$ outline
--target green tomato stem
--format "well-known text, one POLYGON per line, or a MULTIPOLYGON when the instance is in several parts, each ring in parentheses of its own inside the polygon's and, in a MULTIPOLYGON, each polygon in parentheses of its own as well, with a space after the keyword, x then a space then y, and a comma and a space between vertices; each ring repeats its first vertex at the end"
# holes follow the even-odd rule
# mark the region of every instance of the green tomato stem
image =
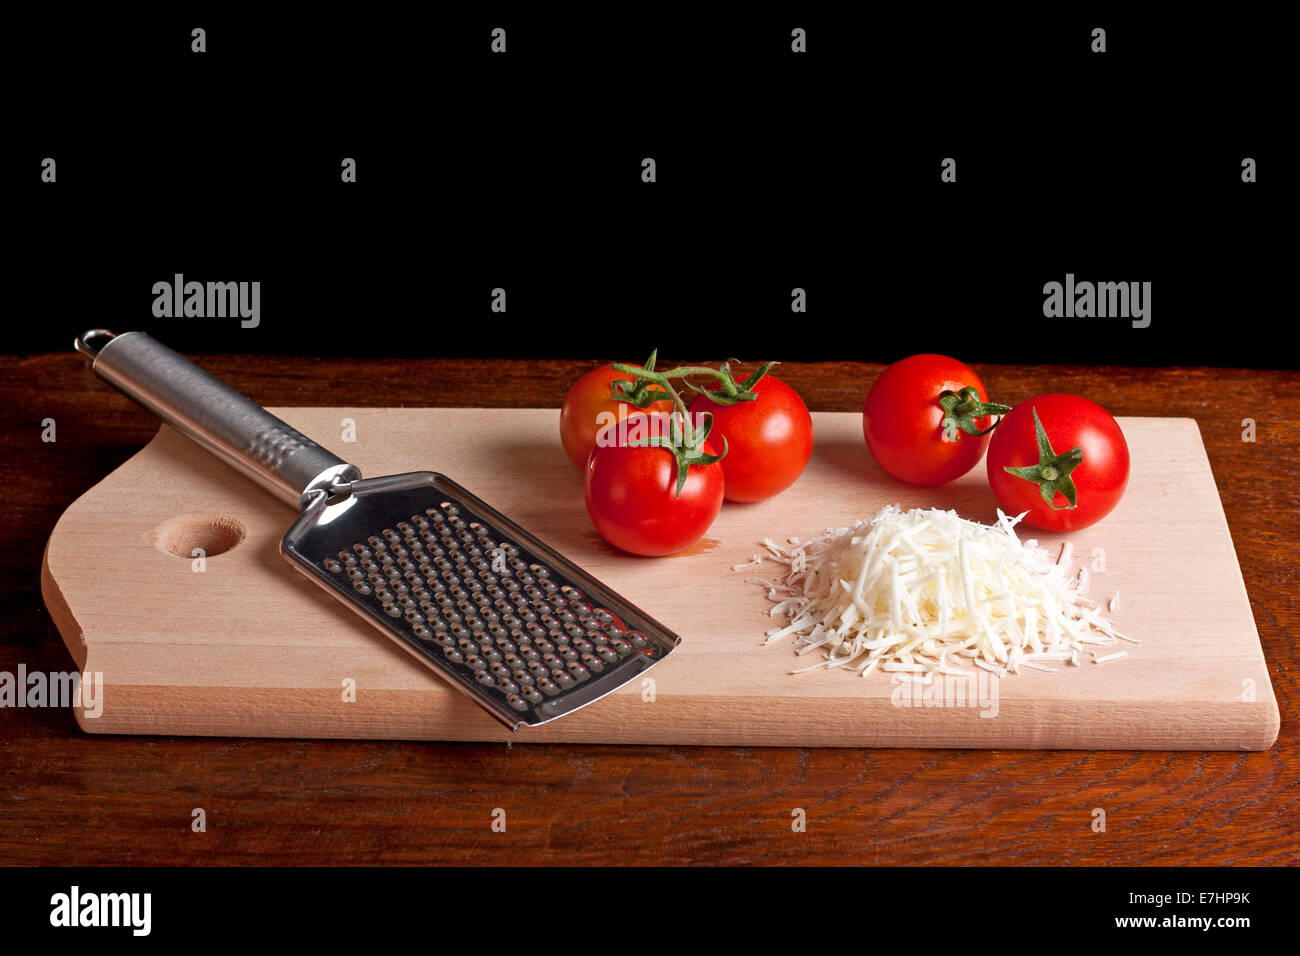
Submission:
POLYGON ((1069 474, 1083 461, 1083 453, 1078 445, 1059 455, 1055 453, 1035 408, 1032 408, 1040 461, 1035 465, 1017 467, 1003 466, 1006 472, 1039 485, 1041 496, 1053 510, 1072 510, 1078 507, 1077 489, 1069 474), (1062 494, 1068 502, 1068 506, 1057 506, 1054 502, 1057 493, 1062 494))

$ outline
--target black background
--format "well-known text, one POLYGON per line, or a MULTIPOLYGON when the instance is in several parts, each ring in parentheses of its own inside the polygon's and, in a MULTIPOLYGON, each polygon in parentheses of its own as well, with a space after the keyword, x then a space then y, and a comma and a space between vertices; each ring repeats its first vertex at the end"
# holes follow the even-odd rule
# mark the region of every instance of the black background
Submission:
POLYGON ((1279 183, 1286 177, 1277 143, 1294 116, 1282 104, 1282 25, 1245 7, 1151 18, 1097 6, 1064 13, 797 5, 698 9, 659 4, 598 9, 486 6, 386 10, 308 8, 275 16, 220 7, 86 14, 55 10, 8 24, 10 87, 6 352, 65 350, 83 328, 144 329, 183 351, 305 354, 524 356, 642 359, 655 346, 670 357, 892 360, 915 351, 944 351, 970 361, 1296 366, 1281 342, 1289 329, 1282 292, 1291 264, 1279 183), (154 319, 152 285, 178 273, 197 281, 261 281, 261 326, 242 330, 237 319, 154 319), (1152 281, 1152 321, 1044 319, 1042 285, 1070 273, 1091 281, 1152 281), (808 314, 790 315, 793 287, 807 289, 808 314), (490 53, 492 27, 508 30, 508 53, 490 53), (42 157, 57 159, 58 183, 40 183, 42 157), (958 182, 940 183, 940 160, 957 158, 958 182), (790 52, 792 27, 808 30, 808 53, 790 52), (1090 53, 1092 27, 1107 28, 1107 53, 1090 53), (340 182, 342 157, 357 159, 358 183, 340 182), (489 311, 492 288, 507 289, 508 313, 489 311), (1244 156, 1258 160, 1259 183, 1240 181, 1244 156), (190 52, 192 27, 207 29, 207 53, 190 52), (641 158, 656 158, 658 182, 641 182, 641 158))
MULTIPOLYGON (((23 871, 0 901, 8 938, 40 945, 43 949, 116 947, 192 945, 198 932, 206 943, 248 948, 250 941, 310 945, 329 952, 342 946, 374 947, 408 939, 438 944, 460 925, 491 941, 539 938, 549 931, 557 942, 599 936, 622 949, 634 941, 688 937, 707 949, 762 950, 775 939, 814 940, 805 895, 853 897, 867 894, 881 879, 877 875, 843 868, 787 867, 641 869, 629 875, 611 871, 595 886, 589 870, 561 867, 527 870, 362 868, 213 868, 199 869, 46 868, 23 871), (48 925, 54 893, 69 894, 74 883, 81 893, 151 892, 152 933, 136 939, 127 928, 55 928, 48 925), (529 887, 559 913, 549 921, 518 901, 504 913, 487 910, 492 900, 521 895, 520 886, 529 887), (572 899, 584 893, 598 900, 587 911, 601 909, 604 921, 572 919, 572 899)), ((1065 932, 1073 942, 1167 940, 1184 952, 1194 937, 1223 953, 1277 938, 1287 924, 1290 873, 1286 869, 1178 867, 1039 868, 988 866, 975 875, 960 867, 889 867, 890 903, 851 901, 858 907, 859 934, 924 947, 960 939, 980 940, 1065 932), (963 913, 919 922, 906 910, 938 894, 968 891, 973 878, 998 888, 977 919, 963 913), (1172 917, 1249 918, 1249 927, 1198 929, 1116 927, 1115 917, 1172 917), (1131 903, 1132 894, 1179 893, 1248 893, 1248 903, 1155 906, 1131 903)))

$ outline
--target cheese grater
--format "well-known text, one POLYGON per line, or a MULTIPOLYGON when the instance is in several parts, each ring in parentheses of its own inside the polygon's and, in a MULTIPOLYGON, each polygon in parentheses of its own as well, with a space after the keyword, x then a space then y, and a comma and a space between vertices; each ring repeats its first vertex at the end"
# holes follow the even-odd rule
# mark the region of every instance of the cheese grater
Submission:
POLYGON ((370 478, 145 333, 95 329, 75 340, 75 349, 91 359, 96 375, 301 512, 280 542, 280 552, 291 565, 352 609, 510 728, 536 726, 575 711, 636 678, 669 654, 681 639, 545 543, 445 476, 429 471, 370 478))

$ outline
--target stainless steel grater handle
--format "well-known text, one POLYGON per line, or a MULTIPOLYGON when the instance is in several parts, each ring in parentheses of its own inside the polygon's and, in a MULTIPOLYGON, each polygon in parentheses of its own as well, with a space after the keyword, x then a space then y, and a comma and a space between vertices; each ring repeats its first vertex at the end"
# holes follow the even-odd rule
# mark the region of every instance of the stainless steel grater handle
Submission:
POLYGON ((161 419, 288 503, 301 510, 307 503, 310 492, 362 478, 359 468, 347 463, 163 344, 142 332, 116 334, 100 328, 86 332, 75 340, 75 350, 92 359, 95 373, 161 419))

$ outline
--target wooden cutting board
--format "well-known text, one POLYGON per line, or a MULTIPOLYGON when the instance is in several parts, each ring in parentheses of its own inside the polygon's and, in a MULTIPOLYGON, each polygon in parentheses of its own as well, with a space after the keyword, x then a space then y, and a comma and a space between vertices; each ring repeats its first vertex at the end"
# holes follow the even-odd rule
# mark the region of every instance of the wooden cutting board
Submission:
MULTIPOLYGON (((1191 419, 1121 418, 1130 445, 1133 476, 1125 499, 1102 524, 1070 536, 1076 561, 1093 565, 1091 595, 1106 600, 1120 591, 1116 627, 1140 640, 1126 659, 991 680, 962 699, 956 688, 927 702, 881 673, 863 679, 845 669, 791 676, 796 660, 788 644, 760 647, 770 603, 746 577, 776 573, 776 564, 733 573, 730 568, 755 554, 763 537, 806 539, 886 506, 955 508, 964 517, 990 522, 995 508, 982 467, 943 489, 918 489, 892 480, 877 467, 864 446, 859 414, 815 413, 816 448, 808 469, 792 489, 759 505, 727 505, 705 538, 685 554, 654 560, 620 554, 596 535, 585 512, 581 480, 560 448, 555 410, 368 408, 280 408, 271 411, 372 475, 424 469, 443 471, 584 566, 685 638, 679 650, 649 673, 654 685, 633 684, 569 717, 514 735, 514 741, 742 745, 1265 750, 1276 740, 1280 717, 1232 542, 1197 425, 1191 419)), ((164 426, 151 443, 69 507, 49 539, 42 573, 45 601, 82 673, 103 673, 103 713, 77 718, 92 733, 508 740, 509 732, 283 563, 276 545, 296 513, 164 426), (189 556, 195 546, 208 554, 200 573, 189 556)), ((1066 536, 1039 536, 1054 553, 1066 536)))

